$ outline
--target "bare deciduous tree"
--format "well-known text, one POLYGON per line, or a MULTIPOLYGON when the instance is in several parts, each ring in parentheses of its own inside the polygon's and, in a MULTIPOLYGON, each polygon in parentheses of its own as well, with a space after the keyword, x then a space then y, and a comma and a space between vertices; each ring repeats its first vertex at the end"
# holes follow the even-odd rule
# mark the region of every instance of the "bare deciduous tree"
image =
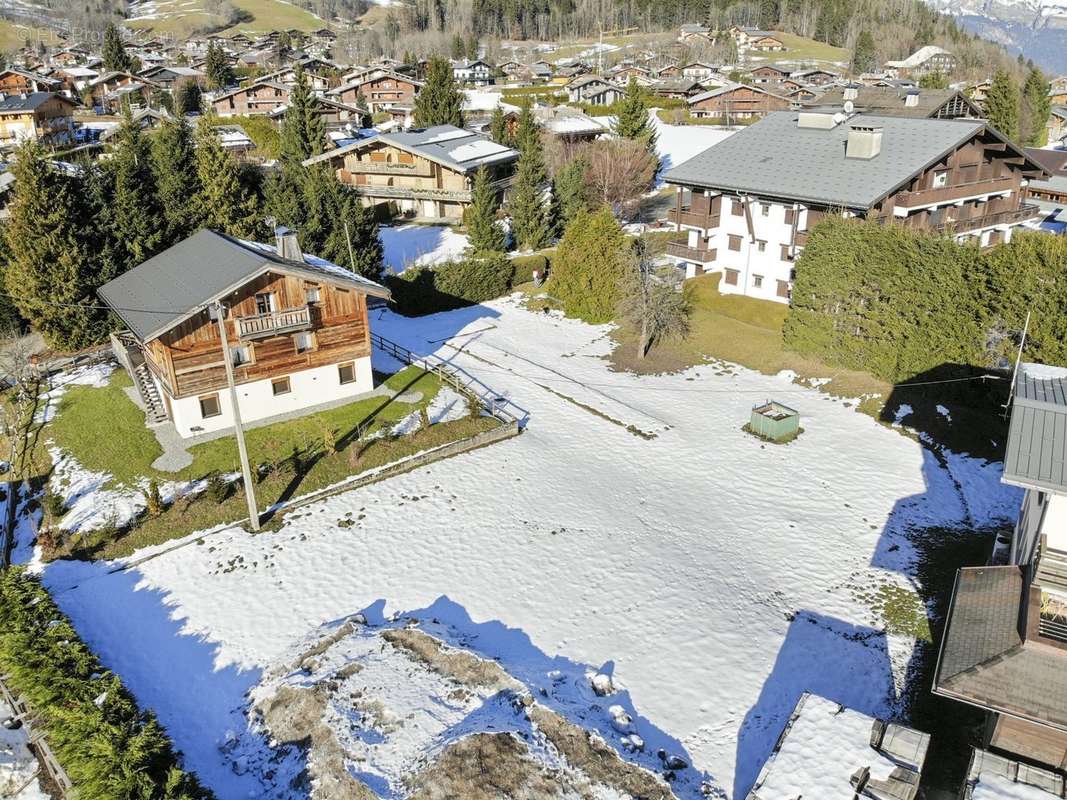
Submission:
POLYGON ((656 165, 655 160, 642 143, 625 139, 600 140, 590 144, 584 155, 590 164, 587 175, 595 196, 599 201, 611 207, 617 216, 627 216, 634 211, 653 180, 656 165))
POLYGON ((638 333, 638 358, 644 359, 653 343, 672 338, 685 338, 690 331, 689 319, 690 309, 684 294, 676 290, 675 285, 657 270, 658 253, 650 241, 643 237, 635 242, 623 265, 623 273, 620 283, 622 298, 619 305, 619 314, 631 324, 638 333))
POLYGON ((31 338, 11 330, 3 339, 0 349, 0 373, 4 394, 0 401, 0 430, 5 448, 3 455, 10 467, 11 476, 17 478, 26 476, 26 460, 32 425, 40 391, 40 373, 33 359, 35 349, 31 338))

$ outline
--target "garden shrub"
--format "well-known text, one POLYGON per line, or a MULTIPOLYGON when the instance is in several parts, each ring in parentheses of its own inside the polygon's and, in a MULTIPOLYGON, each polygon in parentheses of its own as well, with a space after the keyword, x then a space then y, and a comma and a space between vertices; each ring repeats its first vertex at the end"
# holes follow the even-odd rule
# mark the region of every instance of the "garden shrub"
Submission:
POLYGON ((81 640, 72 625, 36 579, 15 566, 0 575, 0 670, 8 675, 8 684, 29 703, 57 758, 73 782, 78 800, 193 800, 212 797, 192 775, 183 771, 170 741, 153 714, 141 710, 116 675, 106 669, 81 640))
POLYGON ((388 276, 387 281, 398 311, 406 316, 415 316, 449 310, 483 302, 503 296, 511 289, 513 265, 504 253, 492 253, 485 255, 423 267, 410 268, 399 274, 388 276))
POLYGON ((533 281, 533 274, 536 270, 541 275, 542 281, 546 276, 551 261, 546 254, 537 253, 532 255, 514 257, 511 261, 513 269, 511 285, 516 286, 533 281))
POLYGON ((591 323, 603 323, 613 320, 620 296, 619 279, 622 273, 622 263, 628 240, 609 208, 605 207, 596 212, 579 212, 566 230, 557 248, 552 263, 553 270, 549 283, 549 291, 563 303, 566 316, 579 318, 591 323))

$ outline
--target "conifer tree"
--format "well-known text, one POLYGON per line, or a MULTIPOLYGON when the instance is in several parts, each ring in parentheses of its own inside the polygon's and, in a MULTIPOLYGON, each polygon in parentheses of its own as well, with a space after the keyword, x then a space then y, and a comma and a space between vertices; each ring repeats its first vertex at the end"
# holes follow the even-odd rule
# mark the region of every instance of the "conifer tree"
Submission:
POLYGON ((200 226, 200 209, 197 199, 200 194, 200 186, 192 130, 184 120, 166 120, 151 141, 151 160, 159 206, 163 222, 164 236, 167 246, 172 245, 194 233, 200 226))
POLYGON ((325 129, 322 119, 316 112, 317 101, 312 93, 305 71, 298 65, 295 70, 295 81, 291 91, 281 130, 281 156, 283 163, 289 166, 299 166, 304 160, 322 153, 324 148, 325 129))
POLYGON ((28 142, 20 146, 13 171, 16 178, 15 195, 10 207, 11 218, 4 227, 9 259, 4 274, 6 292, 12 295, 21 316, 43 335, 50 346, 60 349, 77 349, 96 343, 106 332, 106 316, 94 307, 99 304, 94 295, 99 264, 95 254, 87 247, 89 223, 82 194, 72 178, 55 172, 39 143, 28 142))
POLYGON ((502 107, 498 104, 494 109, 490 122, 489 128, 490 138, 495 142, 504 146, 509 147, 513 147, 512 137, 510 133, 505 114, 502 107))
POLYGON ((132 60, 125 48, 121 32, 114 23, 110 23, 105 30, 102 53, 104 70, 126 72, 131 71, 133 64, 132 60))
POLYGON ((426 82, 415 99, 415 125, 422 128, 440 125, 453 125, 461 128, 463 124, 462 110, 462 98, 454 79, 451 65, 447 60, 434 57, 428 65, 426 82))
POLYGON ((1049 83, 1038 67, 1031 67, 1029 71, 1022 90, 1022 120, 1024 124, 1021 134, 1025 145, 1033 147, 1042 147, 1048 142, 1047 126, 1051 110, 1051 103, 1048 95, 1049 83))
POLYGON ((632 76, 628 83, 624 97, 612 127, 613 131, 617 136, 639 142, 656 159, 655 172, 659 170, 660 163, 656 151, 657 135, 642 96, 642 90, 632 76))
POLYGON ((540 132, 533 117, 531 108, 527 102, 521 111, 515 139, 520 152, 517 171, 509 205, 513 235, 518 249, 538 249, 547 245, 551 237, 551 221, 545 201, 544 190, 547 177, 544 162, 540 132))
POLYGON ((589 164, 583 157, 576 157, 558 172, 552 181, 553 209, 553 218, 560 235, 579 213, 590 209, 591 203, 589 190, 586 177, 589 164))
POLYGON ((874 38, 868 30, 862 30, 858 36, 853 51, 851 66, 853 74, 860 74, 873 71, 877 65, 877 53, 874 38))
POLYGON ((139 124, 134 121, 130 110, 126 107, 117 136, 117 145, 110 166, 114 178, 112 206, 114 210, 112 233, 118 244, 121 262, 118 266, 120 273, 140 264, 158 252, 163 242, 164 229, 159 223, 162 210, 158 205, 149 144, 139 124))
POLYGON ((201 112, 202 94, 200 86, 195 80, 183 80, 174 89, 172 100, 172 111, 180 116, 201 112))
POLYGON ((985 105, 986 116, 991 126, 1013 142, 1019 138, 1019 126, 1018 119, 1020 98, 1017 84, 1005 70, 998 70, 995 74, 992 84, 987 94, 985 105))
POLYGON ((472 194, 472 201, 465 214, 465 219, 470 251, 475 254, 505 250, 505 239, 503 231, 495 222, 499 203, 497 195, 492 187, 488 169, 483 165, 478 170, 475 176, 472 194))
POLYGON ((255 238, 262 231, 257 198, 248 191, 241 181, 240 168, 233 156, 223 150, 209 118, 205 116, 199 121, 195 137, 197 172, 200 184, 199 207, 203 226, 240 238, 255 238))
POLYGON ((580 212, 568 227, 553 259, 549 290, 562 301, 566 315, 580 318, 592 323, 603 323, 613 319, 621 294, 621 280, 627 255, 627 239, 609 207, 604 207, 596 213, 580 212))
POLYGON ((222 90, 234 82, 234 74, 228 58, 218 42, 212 41, 208 47, 205 63, 205 71, 209 88, 217 90, 222 90))

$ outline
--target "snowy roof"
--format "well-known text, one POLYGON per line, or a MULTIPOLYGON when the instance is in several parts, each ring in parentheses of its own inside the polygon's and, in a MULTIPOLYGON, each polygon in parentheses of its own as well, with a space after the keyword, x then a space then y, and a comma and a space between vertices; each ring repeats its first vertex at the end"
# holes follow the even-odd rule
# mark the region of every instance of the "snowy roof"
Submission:
POLYGON ((441 164, 453 170, 465 173, 474 171, 480 166, 517 160, 518 152, 494 142, 482 134, 448 125, 441 125, 423 129, 413 129, 408 131, 383 133, 371 138, 358 141, 311 158, 304 162, 308 166, 330 160, 340 155, 381 142, 412 152, 441 164))
POLYGON ((1052 772, 1015 761, 993 753, 976 748, 973 750, 963 797, 973 800, 1048 800, 1052 797, 1059 798, 1063 796, 1064 778, 1052 772))
POLYGON ((533 113, 537 123, 550 132, 558 136, 573 136, 603 133, 607 130, 606 126, 579 110, 563 106, 547 107, 534 109, 533 113))
POLYGON ((892 68, 914 68, 921 65, 934 56, 942 54, 951 55, 949 52, 937 46, 931 45, 927 45, 916 51, 903 60, 893 61, 887 61, 885 65, 892 68))
POLYGON ((389 291, 376 283, 325 260, 306 254, 304 263, 280 257, 275 246, 236 239, 208 229, 200 231, 100 287, 97 293, 143 342, 156 338, 204 308, 208 304, 230 293, 258 275, 271 270, 297 274, 314 279, 341 283, 368 294, 388 298, 389 291))
POLYGON ((869 768, 868 787, 893 788, 883 795, 908 800, 916 796, 918 781, 929 743, 929 735, 895 724, 888 724, 817 695, 804 693, 799 700, 774 752, 766 762, 747 800, 795 800, 800 797, 824 800, 852 800, 862 787, 856 785, 854 776, 860 769, 869 768))
MULTIPOLYGON (((818 205, 868 209, 964 142, 985 131, 999 139, 999 135, 979 120, 949 120, 912 118, 859 114, 831 128, 799 127, 797 111, 775 112, 667 172, 665 178, 669 183, 693 185, 725 191, 791 199, 818 205), (844 151, 849 132, 856 125, 883 129, 881 152, 872 159, 845 158, 844 151)), ((1025 155, 1010 143, 1002 139, 1009 152, 1025 155)), ((1023 169, 1037 167, 1027 159, 1023 169)))
POLYGON ((1022 365, 1016 377, 1004 466, 1004 481, 1012 484, 1067 493, 1067 369, 1028 363, 1022 365))

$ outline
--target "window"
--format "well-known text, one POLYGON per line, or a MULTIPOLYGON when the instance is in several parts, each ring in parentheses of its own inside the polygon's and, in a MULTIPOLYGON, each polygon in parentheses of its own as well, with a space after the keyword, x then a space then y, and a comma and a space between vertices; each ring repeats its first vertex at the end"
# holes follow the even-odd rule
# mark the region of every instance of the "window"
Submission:
POLYGON ((948 180, 948 171, 938 171, 934 173, 932 185, 933 188, 941 188, 947 186, 948 180))
POLYGON ((272 293, 257 293, 255 296, 256 310, 258 314, 266 314, 272 312, 274 309, 274 301, 272 293))
POLYGON ((743 207, 742 202, 738 199, 733 199, 731 202, 731 214, 735 216, 743 216, 743 207))
POLYGON ((741 247, 741 236, 737 235, 730 234, 728 238, 728 246, 730 250, 735 251, 740 251, 741 247))
POLYGON ((781 245, 780 258, 782 261, 786 261, 790 260, 790 249, 788 245, 781 245))
POLYGON ((725 283, 729 285, 738 285, 739 270, 727 269, 725 271, 725 283))
POLYGON ((315 349, 315 342, 313 333, 309 332, 301 332, 295 334, 293 338, 295 349, 298 354, 308 352, 315 349))
POLYGON ((338 365, 339 377, 340 384, 346 384, 354 382, 356 379, 356 370, 354 362, 347 362, 338 365))
POLYGON ((321 290, 319 286, 315 284, 307 284, 305 290, 305 298, 307 303, 315 303, 320 301, 321 297, 321 290))
POLYGON ((231 347, 231 352, 234 366, 239 366, 245 364, 251 363, 253 359, 253 355, 252 346, 247 344, 238 344, 231 347))
POLYGON ((757 274, 753 276, 753 286, 756 288, 761 288, 763 283, 763 276, 757 274))
POLYGON ((273 395, 277 396, 290 393, 291 391, 290 379, 287 375, 286 377, 276 378, 271 381, 273 395))
POLYGON ((788 282, 783 280, 777 280, 777 296, 781 298, 789 298, 790 294, 789 289, 788 282))
POLYGON ((784 217, 784 221, 786 225, 792 225, 794 222, 795 210, 790 208, 785 210, 784 217))
POLYGON ((757 246, 758 252, 765 252, 766 250, 767 242, 763 240, 757 240, 757 246))
POLYGON ((761 215, 768 218, 770 210, 770 204, 761 204, 761 215))
POLYGON ((201 416, 205 419, 221 415, 221 409, 219 395, 217 393, 198 397, 200 408, 201 416))

